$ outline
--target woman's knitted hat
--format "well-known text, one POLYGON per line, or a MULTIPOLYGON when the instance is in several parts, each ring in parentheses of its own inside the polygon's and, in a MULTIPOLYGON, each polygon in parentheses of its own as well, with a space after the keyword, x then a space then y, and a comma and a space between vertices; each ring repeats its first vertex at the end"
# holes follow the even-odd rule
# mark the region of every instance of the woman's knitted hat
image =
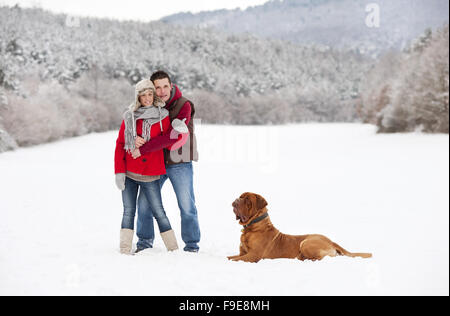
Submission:
POLYGON ((153 92, 154 100, 153 105, 154 105, 158 107, 163 107, 165 106, 165 102, 160 99, 160 98, 156 96, 156 90, 151 80, 147 79, 143 79, 136 84, 135 89, 135 101, 134 103, 130 105, 130 109, 134 112, 135 111, 142 106, 140 102, 139 101, 139 95, 141 94, 147 90, 151 90, 153 92))

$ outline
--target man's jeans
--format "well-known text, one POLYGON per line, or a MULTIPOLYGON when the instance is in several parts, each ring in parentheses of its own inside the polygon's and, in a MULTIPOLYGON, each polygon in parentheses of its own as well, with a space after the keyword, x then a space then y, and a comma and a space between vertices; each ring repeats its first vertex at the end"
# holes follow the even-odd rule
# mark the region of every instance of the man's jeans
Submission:
MULTIPOLYGON (((193 169, 192 162, 170 165, 166 165, 166 175, 162 175, 159 181, 161 189, 168 178, 172 184, 177 199, 181 217, 181 236, 186 246, 184 248, 185 251, 198 251, 199 248, 198 243, 200 240, 200 232, 197 211, 195 203, 195 199, 193 185, 193 169)), ((147 201, 147 196, 139 195, 139 208, 140 214, 151 212, 152 208, 147 201)), ((145 226, 142 222, 146 218, 139 215, 137 221, 139 226, 145 226)), ((153 222, 150 228, 149 223, 145 223, 146 226, 153 231, 153 222)))
POLYGON ((122 193, 122 198, 124 207, 124 211, 121 228, 134 229, 134 221, 136 210, 136 202, 139 188, 140 189, 139 196, 145 197, 146 205, 145 204, 146 209, 151 208, 152 211, 148 212, 142 212, 143 208, 139 205, 138 209, 137 234, 139 239, 137 245, 138 250, 152 247, 154 238, 153 215, 156 219, 161 233, 172 229, 168 218, 163 208, 161 195, 160 184, 158 180, 149 183, 136 181, 127 177, 126 176, 125 189, 122 193))

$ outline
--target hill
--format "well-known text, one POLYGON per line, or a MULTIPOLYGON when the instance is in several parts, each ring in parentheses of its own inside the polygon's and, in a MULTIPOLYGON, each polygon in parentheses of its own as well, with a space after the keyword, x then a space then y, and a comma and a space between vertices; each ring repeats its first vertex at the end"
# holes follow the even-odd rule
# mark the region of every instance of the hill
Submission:
POLYGON ((166 23, 205 28, 212 28, 231 34, 249 33, 265 38, 274 38, 289 41, 300 44, 320 44, 343 50, 350 50, 373 56, 377 56, 391 49, 402 49, 408 47, 410 41, 418 37, 427 28, 433 29, 441 26, 449 21, 449 3, 445 0, 381 0, 372 2, 379 6, 380 22, 379 27, 371 28, 367 26, 366 19, 370 13, 374 12, 370 7, 366 9, 369 1, 350 0, 273 0, 259 6, 252 7, 245 9, 208 11, 196 14, 188 13, 182 13, 169 16, 162 19, 166 23))

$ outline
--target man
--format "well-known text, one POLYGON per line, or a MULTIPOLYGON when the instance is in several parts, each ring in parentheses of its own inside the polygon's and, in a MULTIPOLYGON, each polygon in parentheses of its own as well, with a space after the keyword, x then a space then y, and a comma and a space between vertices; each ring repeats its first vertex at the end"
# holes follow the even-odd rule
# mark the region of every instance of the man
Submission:
MULTIPOLYGON (((163 135, 154 138, 147 142, 140 138, 136 139, 136 144, 141 154, 143 154, 164 148, 164 156, 166 167, 166 174, 160 177, 160 185, 161 189, 167 179, 171 181, 177 199, 181 217, 181 232, 182 238, 185 244, 184 251, 193 252, 199 252, 200 231, 193 187, 193 168, 192 161, 198 161, 198 155, 194 130, 193 120, 195 113, 194 104, 190 101, 183 97, 181 92, 176 85, 172 84, 169 75, 163 71, 157 71, 150 78, 154 85, 156 90, 156 95, 163 100, 166 104, 165 108, 169 111, 169 116, 172 123, 176 119, 184 121, 189 130, 189 136, 185 144, 177 150, 171 151, 167 149, 179 141, 181 136, 177 138, 177 133, 173 133, 171 130, 163 135)), ((139 197, 139 208, 142 216, 138 216, 138 226, 145 225, 150 225, 153 231, 153 219, 148 215, 151 210, 148 202, 143 195, 139 197), (150 223, 143 223, 144 220, 152 222, 150 223)))

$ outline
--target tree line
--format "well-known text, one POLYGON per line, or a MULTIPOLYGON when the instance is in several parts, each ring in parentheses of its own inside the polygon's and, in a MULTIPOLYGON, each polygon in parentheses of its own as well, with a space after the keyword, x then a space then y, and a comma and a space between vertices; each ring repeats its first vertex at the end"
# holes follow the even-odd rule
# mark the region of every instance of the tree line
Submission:
MULTIPOLYGON (((231 35, 205 29, 183 28, 158 22, 144 23, 130 21, 122 22, 106 19, 69 17, 63 14, 52 14, 41 9, 24 9, 17 7, 0 7, 0 151, 22 146, 33 145, 68 137, 117 129, 121 121, 123 112, 133 99, 133 84, 160 69, 167 71, 186 96, 195 103, 198 117, 203 123, 220 124, 280 124, 302 122, 357 122, 362 120, 375 123, 371 100, 379 89, 377 74, 390 57, 375 60, 354 52, 344 52, 318 45, 297 45, 284 41, 259 39, 249 34, 231 35)), ((422 51, 435 57, 449 53, 441 45, 433 44, 442 30, 436 33, 422 51)), ((420 60, 418 50, 394 55, 417 56, 404 61, 420 60)), ((428 75, 432 77, 438 73, 432 72, 428 75)), ((398 85, 389 88, 396 91, 398 85)), ((448 84, 448 65, 447 61, 447 88, 448 84)), ((406 66, 399 71, 406 72, 406 66)))

